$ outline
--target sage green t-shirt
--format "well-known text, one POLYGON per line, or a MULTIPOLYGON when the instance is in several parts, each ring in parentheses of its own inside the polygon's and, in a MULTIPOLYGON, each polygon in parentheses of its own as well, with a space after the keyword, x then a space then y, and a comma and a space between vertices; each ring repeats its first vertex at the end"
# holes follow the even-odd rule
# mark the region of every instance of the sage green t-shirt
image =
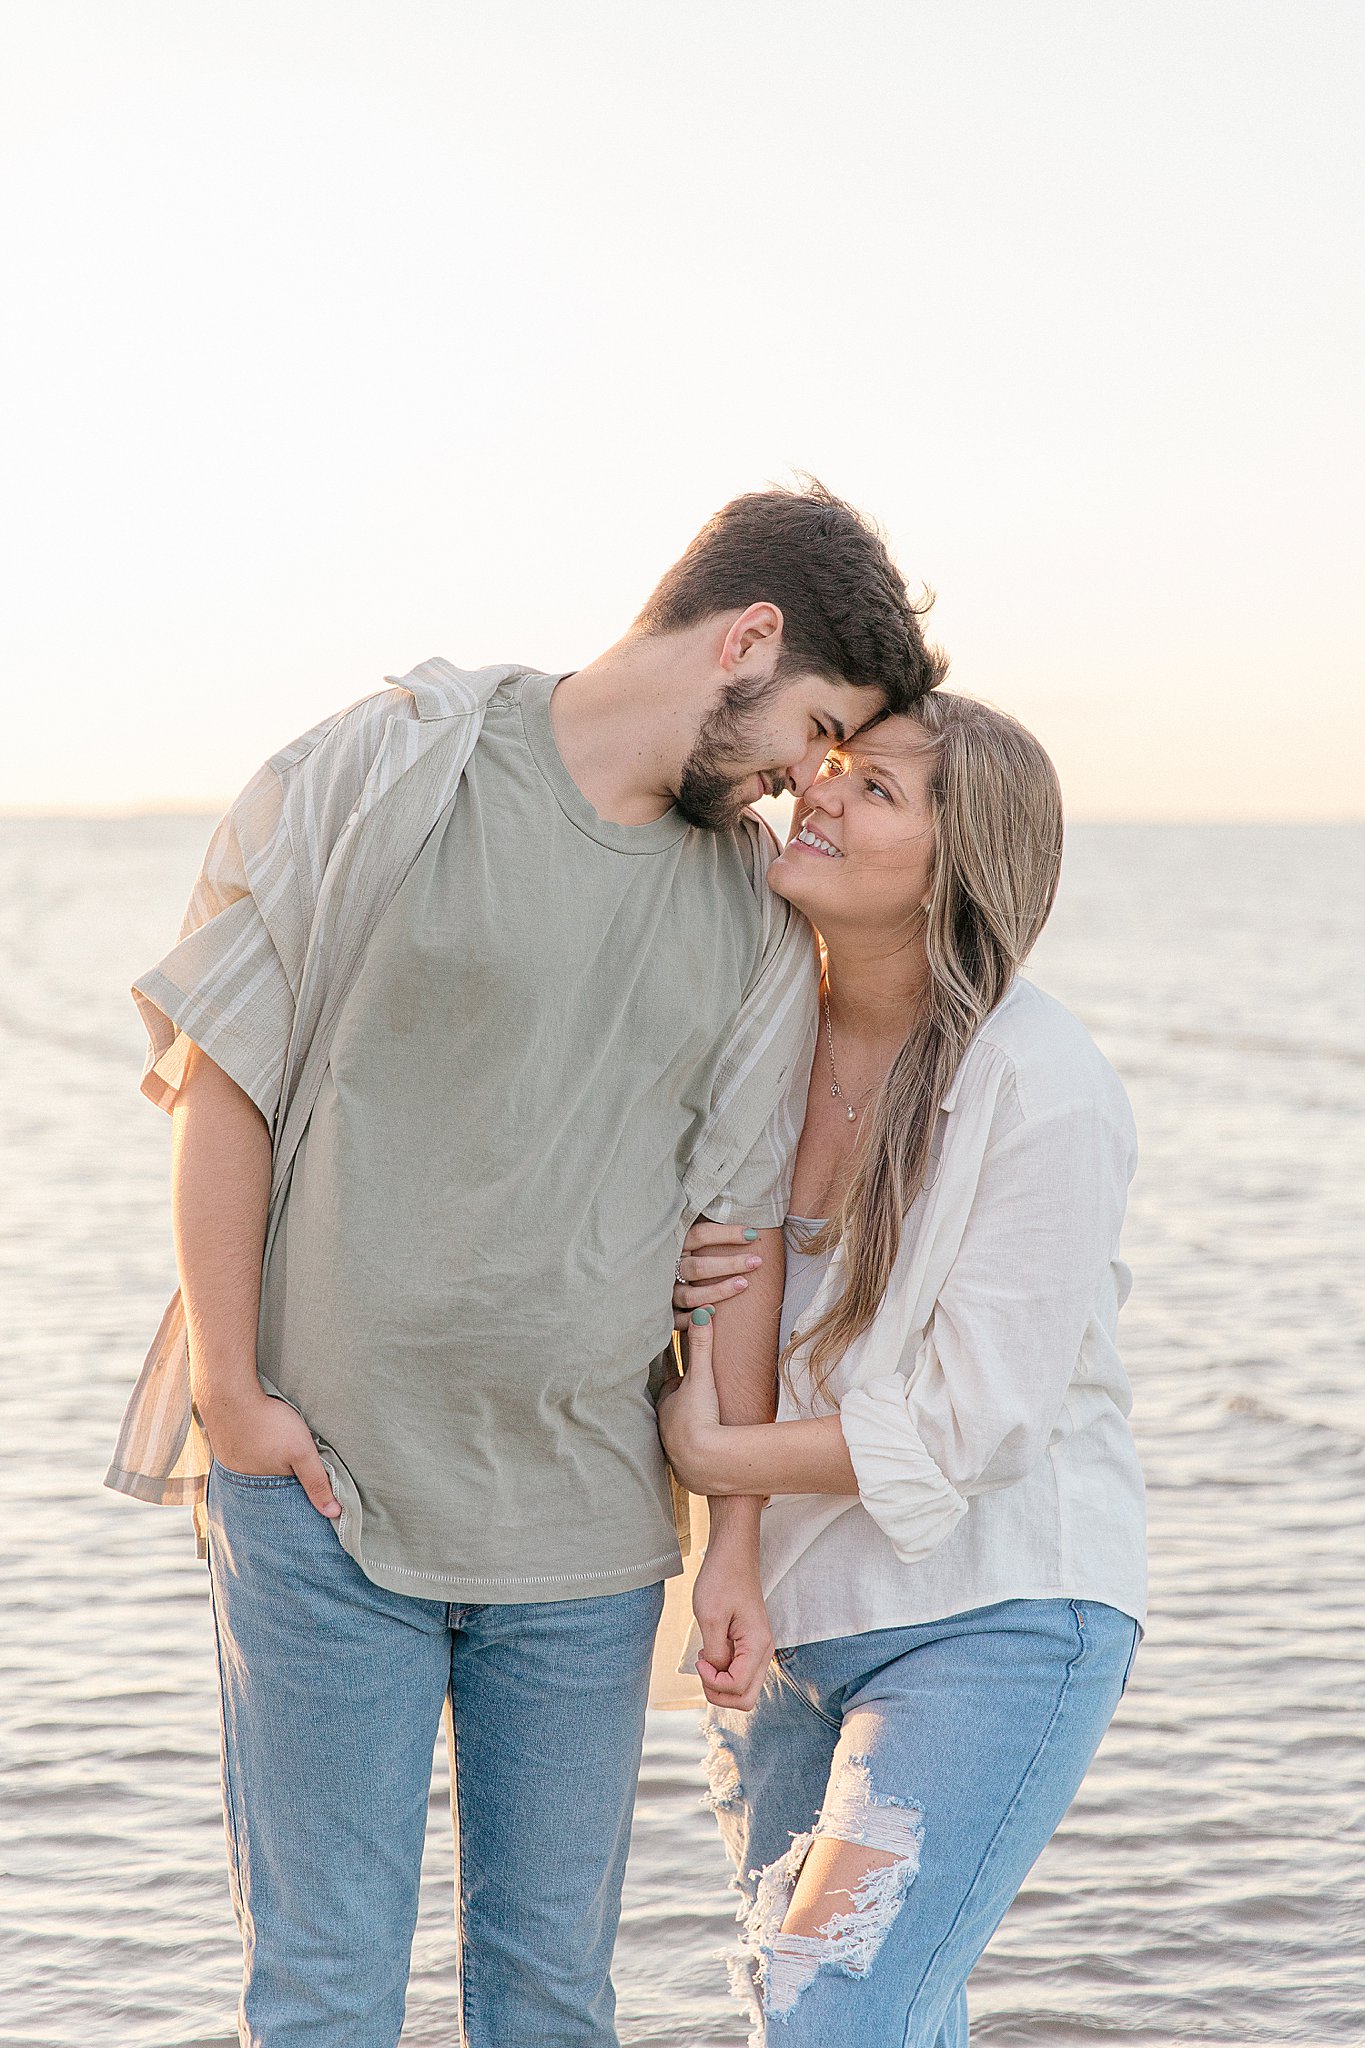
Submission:
MULTIPOLYGON (((682 1173, 708 1107, 713 1072, 761 955, 763 920, 747 827, 719 835, 689 828, 677 810, 638 828, 602 822, 563 767, 548 714, 555 677, 527 676, 494 697, 457 801, 443 814, 379 925, 344 1009, 265 1269, 258 1357, 263 1378, 299 1408, 323 1446, 344 1511, 339 1539, 374 1581, 394 1590, 446 1600, 509 1603, 625 1591, 675 1573, 681 1566, 649 1383, 650 1365, 671 1337, 671 1292, 683 1221, 682 1173)), ((781 1222, 784 1160, 755 1156, 745 1179, 748 1221, 781 1222)))

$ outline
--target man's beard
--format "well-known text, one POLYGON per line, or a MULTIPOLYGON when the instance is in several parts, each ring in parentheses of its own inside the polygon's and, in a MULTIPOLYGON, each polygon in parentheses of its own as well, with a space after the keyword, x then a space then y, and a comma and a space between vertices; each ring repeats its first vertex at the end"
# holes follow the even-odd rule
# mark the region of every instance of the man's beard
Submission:
POLYGON ((785 778, 781 769, 770 767, 760 769, 753 756, 761 731, 761 707, 784 687, 778 681, 757 678, 725 685, 716 703, 708 711, 681 772, 674 802, 689 824, 715 833, 733 828, 747 806, 748 798, 740 792, 760 771, 776 781, 785 778))

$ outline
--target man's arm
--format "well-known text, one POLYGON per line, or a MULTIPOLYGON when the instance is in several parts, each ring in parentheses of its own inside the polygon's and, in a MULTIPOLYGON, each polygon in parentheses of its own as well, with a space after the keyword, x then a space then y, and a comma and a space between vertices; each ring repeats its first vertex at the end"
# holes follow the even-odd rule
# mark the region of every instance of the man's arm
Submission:
MULTIPOLYGON (((698 1669, 707 1698, 714 1704, 746 1709, 753 1705, 765 1677, 773 1647, 759 1580, 758 1533, 762 1502, 760 1497, 731 1495, 713 1497, 707 1555, 694 1589, 694 1611, 703 1637, 698 1669)), ((776 1359, 785 1274, 785 1246, 782 1228, 764 1229, 752 1248, 764 1263, 749 1276, 746 1290, 724 1303, 715 1316, 712 1359, 721 1418, 727 1425, 772 1422, 777 1400, 776 1359)))
POLYGON ((263 1251, 271 1181, 271 1138, 265 1120, 248 1095, 196 1045, 189 1056, 172 1112, 172 1221, 187 1327, 192 1397, 215 1456, 230 1469, 247 1473, 297 1476, 318 1511, 335 1518, 341 1511, 305 1421, 291 1406, 264 1393, 257 1376, 256 1347, 263 1251))

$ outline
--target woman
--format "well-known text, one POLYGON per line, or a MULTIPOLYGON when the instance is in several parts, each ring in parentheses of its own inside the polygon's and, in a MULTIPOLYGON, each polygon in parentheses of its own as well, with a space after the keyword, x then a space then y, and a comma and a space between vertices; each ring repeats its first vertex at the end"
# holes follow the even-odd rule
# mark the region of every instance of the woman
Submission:
MULTIPOLYGON (((1135 1138, 1124 1089, 1077 1019, 1017 974, 1050 913, 1061 861, 1062 813, 1055 773, 1041 746, 1014 721, 968 698, 941 693, 865 734, 806 794, 770 882, 816 925, 827 953, 821 1037, 794 1174, 781 1331, 781 1399, 775 1424, 723 1426, 709 1368, 711 1307, 694 1308, 688 1374, 661 1404, 663 1441, 679 1478, 698 1494, 766 1494, 761 1563, 777 1655, 753 1713, 710 1709, 712 1801, 737 1868, 759 2039, 788 2048, 952 2048, 967 2041, 966 1978, 1071 1801, 1122 1693, 1145 1613, 1142 1480, 1128 1426, 1129 1389, 1112 1340, 1129 1279, 1117 1251, 1135 1138)), ((715 1250, 741 1234, 703 1225, 689 1236, 681 1304, 723 1300, 746 1256, 715 1250)))

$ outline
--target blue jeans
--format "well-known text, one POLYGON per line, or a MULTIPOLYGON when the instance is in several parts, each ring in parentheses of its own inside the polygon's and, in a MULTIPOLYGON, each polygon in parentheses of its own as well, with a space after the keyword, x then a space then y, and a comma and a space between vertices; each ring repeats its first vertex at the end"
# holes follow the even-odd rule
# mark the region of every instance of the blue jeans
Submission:
POLYGON ((966 1979, 1076 1793, 1124 1688, 1138 1636, 1135 1621, 1103 1604, 1039 1598, 1001 1603, 930 1624, 860 1634, 779 1651, 752 1715, 709 1709, 711 1803, 737 1869, 746 1946, 735 1972, 736 1990, 755 2011, 755 2040, 776 2048, 966 2048, 966 1979), (888 1859, 837 1899, 815 1933, 781 1932, 801 1864, 817 1833, 885 1852, 888 1859))
POLYGON ((663 1586, 566 1602, 466 1606, 390 1593, 367 1579, 295 1480, 236 1475, 214 1465, 208 1488, 209 1555, 222 1699, 224 1789, 231 1882, 246 1955, 240 2039, 253 2048, 393 2048, 402 2028, 435 1739, 448 1700, 458 1832, 462 2040, 470 2048, 616 2048, 610 1969, 641 1748, 652 1649, 663 1586))

